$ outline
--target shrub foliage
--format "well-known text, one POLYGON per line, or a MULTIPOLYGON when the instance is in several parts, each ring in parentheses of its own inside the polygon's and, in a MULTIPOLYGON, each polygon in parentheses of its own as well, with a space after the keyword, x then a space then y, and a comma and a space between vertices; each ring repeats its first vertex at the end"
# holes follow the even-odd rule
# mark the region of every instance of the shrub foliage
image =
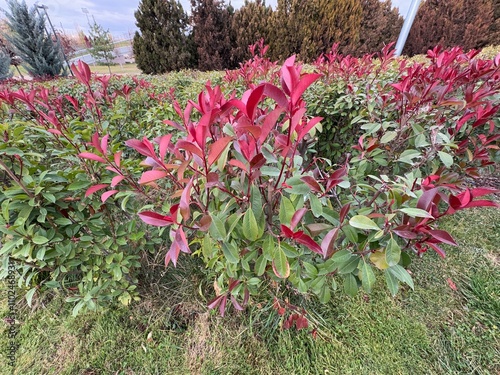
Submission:
MULTIPOLYGON (((224 314, 230 306, 237 310, 270 294, 277 312, 284 316, 284 327, 305 328, 308 324, 305 312, 283 295, 314 295, 325 303, 339 286, 350 296, 361 288, 369 293, 381 276, 393 296, 403 283, 413 288, 414 282, 406 269, 413 256, 432 250, 444 258, 443 244, 457 245, 449 233, 437 227, 439 219, 464 208, 498 205, 484 197, 496 190, 465 184, 498 158, 498 95, 500 88, 500 55, 491 61, 478 59, 475 52, 465 53, 458 48, 442 51, 437 48, 430 52, 428 65, 393 59, 391 48, 385 48, 375 63, 369 55, 360 60, 332 52, 318 60, 314 72, 307 72, 292 56, 278 69, 260 54, 243 66, 238 76, 226 75, 228 88, 242 82, 248 87, 225 94, 220 86, 207 85, 197 98, 182 104, 144 80, 113 84, 110 77, 92 78, 87 65, 72 66, 79 83, 65 92, 54 88, 4 89, 0 96, 4 110, 15 117, 2 125, 5 142, 0 147, 3 190, 0 195, 3 266, 11 260, 19 265, 29 301, 39 289, 56 288, 64 290, 75 309, 92 308, 116 299, 128 304, 135 296, 140 260, 155 252, 163 254, 166 267, 177 266, 187 255, 200 258, 215 289, 205 291, 209 307, 224 314), (337 80, 345 84, 336 88, 340 103, 358 100, 353 107, 335 108, 331 111, 344 111, 354 142, 346 145, 330 160, 314 149, 314 139, 329 120, 311 114, 308 102, 313 89, 320 93, 337 80)), ((316 111, 330 104, 316 101, 316 111)))

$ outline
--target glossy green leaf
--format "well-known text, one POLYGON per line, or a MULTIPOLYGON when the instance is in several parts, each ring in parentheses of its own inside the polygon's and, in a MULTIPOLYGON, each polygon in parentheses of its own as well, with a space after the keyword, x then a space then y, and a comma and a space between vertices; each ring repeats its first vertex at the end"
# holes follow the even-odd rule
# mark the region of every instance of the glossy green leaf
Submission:
POLYGON ((344 276, 344 292, 348 295, 352 297, 355 297, 358 291, 358 286, 355 276, 350 273, 344 276))
POLYGON ((398 280, 405 283, 411 287, 413 290, 414 288, 414 284, 411 276, 406 269, 399 265, 395 265, 395 266, 389 268, 385 271, 391 273, 391 275, 395 276, 398 280))
POLYGON ((389 266, 393 266, 399 263, 399 262, 401 258, 401 249, 399 245, 394 238, 391 237, 391 238, 388 243, 385 252, 385 258, 386 262, 389 266))
POLYGON ((349 221, 349 223, 352 227, 360 229, 369 230, 380 230, 379 226, 372 220, 366 216, 362 215, 354 215, 349 221))
POLYGON ((251 210, 247 210, 243 218, 243 234, 248 240, 252 241, 256 241, 259 237, 259 230, 256 219, 254 215, 253 210, 249 209, 251 210))
POLYGON ((406 214, 411 217, 431 218, 433 218, 433 216, 425 210, 417 208, 403 208, 398 211, 400 211, 406 214))
POLYGON ((387 286, 390 292, 393 297, 398 293, 399 287, 399 282, 397 278, 390 272, 389 273, 387 269, 384 273, 387 286))
POLYGON ((375 282, 375 275, 372 268, 370 264, 368 263, 363 259, 363 261, 359 263, 359 267, 361 272, 361 278, 363 289, 368 293, 370 293, 375 282))
POLYGON ((287 258, 283 250, 278 246, 275 250, 275 257, 272 262, 273 270, 275 274, 278 278, 288 278, 290 274, 290 266, 287 258))

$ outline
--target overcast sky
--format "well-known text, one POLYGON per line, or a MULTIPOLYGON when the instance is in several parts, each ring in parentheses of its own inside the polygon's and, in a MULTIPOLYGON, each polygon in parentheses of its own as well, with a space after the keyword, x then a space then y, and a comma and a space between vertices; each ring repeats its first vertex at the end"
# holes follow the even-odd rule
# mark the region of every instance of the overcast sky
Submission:
MULTIPOLYGON (((134 32, 136 28, 134 13, 137 9, 139 4, 139 0, 39 0, 37 4, 42 4, 48 6, 47 10, 50 18, 56 28, 61 29, 70 34, 75 33, 79 30, 87 30, 87 17, 82 8, 88 10, 88 16, 92 22, 92 15, 98 24, 102 25, 105 29, 109 29, 114 36, 118 37, 122 37, 134 32)), ((392 0, 393 5, 399 8, 401 15, 406 16, 411 0, 392 0)), ((190 0, 179 0, 186 11, 190 11, 190 0)), ((239 8, 244 2, 244 0, 232 0, 231 3, 235 8, 239 8)), ((267 0, 265 3, 274 7, 278 0, 267 0)), ((7 9, 6 0, 0 0, 0 8, 7 9)), ((28 6, 35 4, 36 0, 26 0, 28 6)))

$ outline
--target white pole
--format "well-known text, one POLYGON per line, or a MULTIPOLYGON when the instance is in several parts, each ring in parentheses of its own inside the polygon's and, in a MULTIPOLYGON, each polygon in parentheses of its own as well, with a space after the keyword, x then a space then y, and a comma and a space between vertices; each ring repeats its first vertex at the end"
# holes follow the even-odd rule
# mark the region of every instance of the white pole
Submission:
POLYGON ((396 56, 400 56, 405 44, 411 28, 418 10, 421 0, 412 0, 408 13, 406 17, 397 42, 396 47, 396 56))

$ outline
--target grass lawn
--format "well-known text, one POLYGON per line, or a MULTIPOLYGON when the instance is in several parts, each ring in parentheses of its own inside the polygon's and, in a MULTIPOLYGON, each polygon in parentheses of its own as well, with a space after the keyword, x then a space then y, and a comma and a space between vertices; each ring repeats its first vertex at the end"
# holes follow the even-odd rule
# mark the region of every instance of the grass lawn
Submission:
MULTIPOLYGON (((141 74, 141 70, 137 68, 136 64, 127 63, 129 64, 123 64, 122 66, 118 65, 111 65, 110 67, 112 74, 127 75, 136 75, 141 74)), ((109 74, 108 66, 94 65, 88 65, 93 73, 102 74, 109 74)), ((21 73, 26 79, 29 75, 25 69, 21 66, 19 66, 21 73)), ((11 68, 15 78, 20 76, 16 69, 11 68)))
MULTIPOLYGON (((20 332, 17 338, 18 345, 16 374, 321 374, 500 374, 500 209, 479 209, 459 213, 442 224, 442 228, 451 231, 459 244, 458 248, 447 247, 448 257, 444 261, 431 252, 410 267, 415 280, 416 291, 404 290, 393 300, 381 282, 371 295, 361 293, 355 298, 348 298, 339 291, 326 306, 305 299, 310 318, 319 330, 316 338, 306 331, 283 331, 279 328, 280 320, 269 306, 253 306, 244 314, 231 314, 225 319, 207 311, 198 291, 196 264, 184 261, 184 265, 149 279, 142 301, 131 306, 111 309, 98 313, 84 313, 75 318, 71 317, 71 309, 57 296, 37 302, 38 308, 30 311, 22 300, 18 302, 20 332), (449 280, 456 284, 456 290, 450 286, 449 280)), ((7 363, 7 324, 3 323, 0 329, 0 362, 7 363)), ((0 316, 7 316, 7 299, 4 285, 0 305, 0 316)), ((10 374, 9 366, 1 365, 0 374, 10 374)))

